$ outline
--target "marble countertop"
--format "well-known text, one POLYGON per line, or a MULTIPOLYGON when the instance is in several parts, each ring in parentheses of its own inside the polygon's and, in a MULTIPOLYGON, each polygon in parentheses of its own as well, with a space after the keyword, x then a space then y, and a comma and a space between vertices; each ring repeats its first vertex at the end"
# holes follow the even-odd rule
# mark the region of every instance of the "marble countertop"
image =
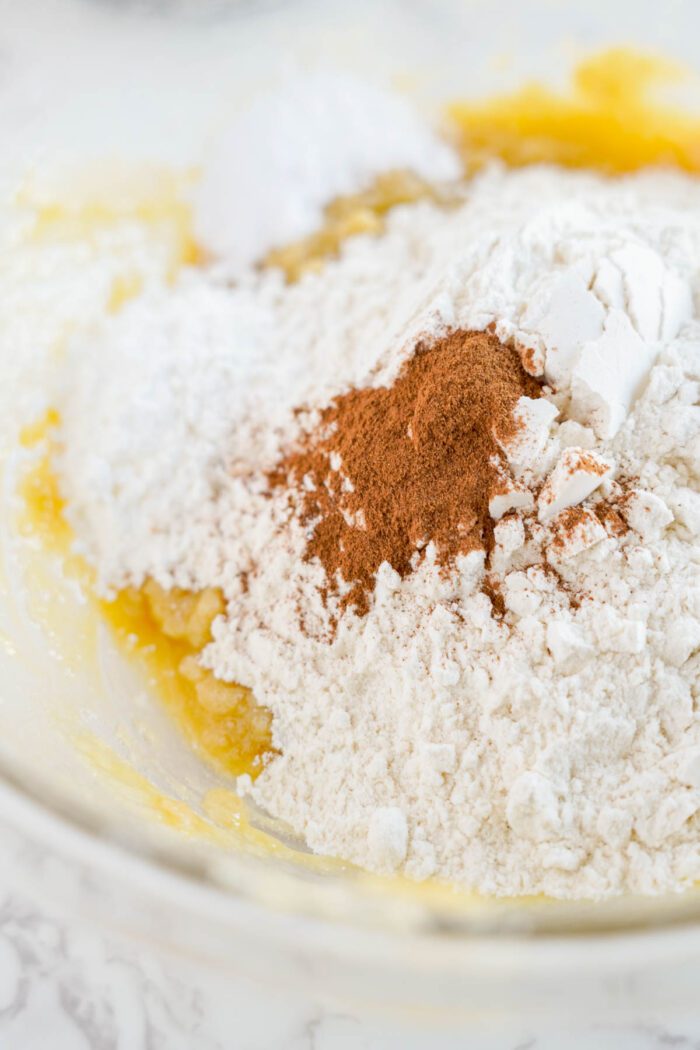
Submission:
MULTIPOLYGON (((700 1047, 700 1009, 695 1023, 676 1023, 672 1018, 646 1017, 618 1026, 592 1024, 579 1030, 536 1031, 516 1024, 497 1031, 415 1029, 381 1018, 330 1011, 315 1001, 262 986, 242 976, 234 981, 206 968, 133 942, 119 940, 51 908, 0 873, 0 1046, 5 1050, 293 1050, 509 1050, 696 1050, 700 1047)), ((0 854, 7 860, 6 845, 0 833, 0 854)))

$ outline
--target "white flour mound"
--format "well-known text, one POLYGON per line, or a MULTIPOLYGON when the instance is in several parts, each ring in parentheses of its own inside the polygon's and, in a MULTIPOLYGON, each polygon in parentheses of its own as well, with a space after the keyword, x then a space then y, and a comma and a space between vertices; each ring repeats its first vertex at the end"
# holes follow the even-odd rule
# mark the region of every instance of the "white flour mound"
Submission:
POLYGON ((700 494, 700 322, 694 317, 700 291, 700 183, 679 175, 648 173, 613 181, 541 167, 517 172, 489 171, 467 186, 463 204, 451 212, 423 203, 395 210, 383 237, 350 240, 339 260, 288 288, 278 274, 248 275, 232 290, 214 272, 185 275, 176 288, 147 292, 89 338, 73 341, 60 400, 65 448, 60 467, 71 522, 106 591, 151 576, 166 586, 223 587, 229 604, 202 659, 221 678, 247 683, 274 715, 274 740, 280 751, 254 784, 241 777, 240 788, 320 850, 380 871, 455 879, 486 893, 593 897, 678 890, 700 878, 700 494), (299 430, 294 406, 318 407, 352 385, 389 383, 417 341, 452 326, 481 329, 494 322, 501 337, 527 349, 528 364, 557 390, 522 408, 527 424, 519 447, 507 450, 515 481, 539 498, 526 536, 519 511, 497 523, 493 567, 500 580, 507 613, 499 620, 482 590, 483 555, 463 556, 448 576, 438 573, 430 544, 418 569, 403 581, 384 564, 366 617, 346 613, 332 642, 318 588, 324 581, 320 564, 303 560, 307 535, 289 515, 285 495, 266 496, 263 472, 299 430), (629 531, 619 535, 587 511, 597 498, 622 495, 629 531), (563 509, 581 509, 576 528, 559 543, 563 509), (587 452, 601 469, 594 477, 585 467, 587 452), (543 549, 560 577, 543 569, 543 549))

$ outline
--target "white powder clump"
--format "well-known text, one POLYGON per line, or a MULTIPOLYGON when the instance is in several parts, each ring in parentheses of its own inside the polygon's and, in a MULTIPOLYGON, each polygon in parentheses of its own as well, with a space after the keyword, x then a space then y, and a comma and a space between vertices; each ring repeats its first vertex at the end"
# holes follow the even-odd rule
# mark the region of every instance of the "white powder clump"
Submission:
POLYGON ((693 178, 654 173, 614 180, 538 167, 514 173, 491 169, 469 184, 461 206, 447 212, 428 202, 394 210, 382 238, 354 238, 324 270, 286 287, 278 274, 247 275, 235 289, 218 282, 214 272, 185 277, 174 289, 148 292, 88 339, 72 342, 61 403, 64 450, 60 466, 69 516, 105 590, 153 577, 166 586, 222 586, 229 604, 202 659, 220 678, 246 683, 272 712, 276 755, 253 785, 243 779, 240 787, 317 849, 383 872, 451 879, 493 894, 543 893, 574 898, 677 890, 700 878, 700 714, 700 588, 697 486, 700 469, 700 327, 692 304, 700 293, 700 186, 693 178), (289 511, 286 491, 268 493, 264 473, 331 397, 356 385, 391 383, 417 342, 452 327, 489 327, 522 352, 526 368, 546 379, 542 412, 521 403, 528 439, 509 449, 517 490, 553 494, 544 514, 524 505, 497 521, 491 564, 506 612, 498 618, 484 591, 485 554, 462 555, 446 575, 430 541, 408 577, 383 564, 365 617, 346 610, 334 634, 328 629, 338 601, 322 602, 323 568, 305 558, 307 530, 289 511))
POLYGON ((405 169, 429 181, 456 179, 462 173, 458 154, 425 123, 408 101, 391 91, 344 73, 319 70, 288 77, 277 87, 255 97, 220 134, 195 192, 195 230, 201 243, 237 274, 262 258, 273 248, 309 235, 321 225, 324 206, 334 198, 367 189, 379 174, 405 169))

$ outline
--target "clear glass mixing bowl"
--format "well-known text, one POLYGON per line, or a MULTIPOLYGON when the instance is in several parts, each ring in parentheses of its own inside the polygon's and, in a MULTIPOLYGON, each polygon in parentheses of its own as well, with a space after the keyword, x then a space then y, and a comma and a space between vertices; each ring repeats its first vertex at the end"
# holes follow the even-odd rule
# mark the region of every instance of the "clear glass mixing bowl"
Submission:
MULTIPOLYGON (((0 361, 0 423, 3 479, 0 590, 0 821, 20 846, 11 855, 37 889, 103 924, 230 970, 318 990, 334 1003, 363 1004, 428 1017, 493 1018, 509 1012, 524 1016, 623 1016, 643 1006, 693 1014, 700 982, 700 894, 653 900, 620 900, 603 905, 472 901, 463 895, 400 886, 339 865, 311 864, 295 843, 267 853, 250 837, 234 847, 226 836, 200 834, 194 819, 206 791, 227 785, 195 756, 113 646, 57 565, 18 539, 16 530, 17 432, 35 409, 49 363, 39 355, 17 355, 3 340, 0 361), (154 802, 154 793, 183 804, 179 817, 154 802), (121 776, 118 759, 136 774, 121 776)), ((0 168, 1 183, 10 191, 27 170, 113 157, 190 167, 233 106, 288 67, 323 62, 399 81, 426 107, 515 85, 528 76, 563 82, 576 56, 616 42, 651 48, 692 64, 700 25, 700 8, 690 0, 660 6, 648 0, 621 3, 494 0, 399 0, 234 5, 215 19, 197 21, 82 0, 35 0, 1 6, 12 62, 0 108, 0 126, 13 149, 0 168)), ((11 246, 14 228, 7 215, 2 235, 11 246)))

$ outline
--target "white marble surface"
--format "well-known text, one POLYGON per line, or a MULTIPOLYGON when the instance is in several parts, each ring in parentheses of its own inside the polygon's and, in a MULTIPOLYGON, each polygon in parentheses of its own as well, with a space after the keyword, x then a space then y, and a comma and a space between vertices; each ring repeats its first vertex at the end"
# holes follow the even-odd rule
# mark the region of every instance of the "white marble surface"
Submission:
MULTIPOLYGON (((620 1026, 595 1024, 574 1030, 538 1030, 504 1020, 503 1029, 447 1031, 403 1025, 396 1021, 332 1011, 315 1001, 239 977, 234 981, 200 964, 158 952, 151 946, 112 937, 37 900, 5 875, 10 859, 0 875, 0 1047, 4 1050, 336 1050, 540 1050, 695 1050, 700 1047, 700 1006, 697 1021, 691 1023, 650 1016, 620 1026)), ((8 841, 0 836, 0 854, 7 860, 8 841)))

